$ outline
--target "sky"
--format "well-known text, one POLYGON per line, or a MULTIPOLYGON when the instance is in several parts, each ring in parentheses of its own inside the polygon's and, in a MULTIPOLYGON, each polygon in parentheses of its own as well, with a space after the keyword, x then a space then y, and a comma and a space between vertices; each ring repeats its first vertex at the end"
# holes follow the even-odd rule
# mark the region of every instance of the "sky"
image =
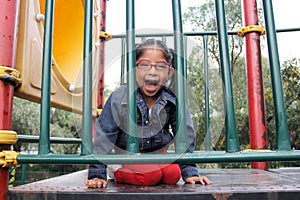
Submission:
MULTIPOLYGON (((172 29, 172 0, 135 0, 135 8, 136 16, 135 14, 136 25, 135 23, 137 29, 142 28, 155 28, 172 29)), ((300 25, 299 20, 300 14, 299 10, 300 2, 299 0, 272 0, 274 11, 276 27, 280 28, 282 27, 286 27, 290 25, 300 25)), ((110 31, 114 34, 119 33, 123 33, 126 28, 125 24, 126 20, 126 0, 108 0, 107 3, 107 31, 110 31)), ((181 0, 182 14, 189 6, 195 6, 200 5, 206 2, 206 0, 181 0)), ((258 4, 262 4, 262 0, 257 0, 258 4)))
MULTIPOLYGON (((141 30, 150 29, 156 31, 173 31, 172 12, 172 0, 135 0, 135 28, 137 33, 141 30)), ((299 10, 300 4, 300 0, 274 0, 272 1, 275 20, 275 25, 277 29, 285 28, 300 27, 300 14, 299 10)), ((107 0, 106 23, 106 31, 113 35, 124 34, 126 30, 126 0, 107 0)), ((279 53, 281 62, 292 57, 300 57, 300 36, 300 32, 294 33, 281 33, 277 34, 279 53)), ((119 53, 116 53, 116 49, 122 48, 113 42, 112 42, 106 46, 110 47, 113 46, 113 52, 107 51, 109 55, 107 61, 106 61, 109 68, 107 72, 111 72, 109 70, 115 71, 112 67, 114 64, 119 66, 119 53)), ((186 11, 188 7, 200 5, 206 2, 206 0, 182 0, 181 3, 182 14, 186 11)), ((109 78, 111 80, 116 80, 119 74, 114 73, 115 77, 109 78)), ((183 32, 189 32, 188 28, 184 27, 183 32)), ((262 0, 257 0, 259 6, 262 4, 262 0)), ((262 44, 266 38, 262 36, 262 44)), ((262 54, 267 56, 267 50, 262 54)))
MULTIPOLYGON (((137 29, 152 28, 156 28, 168 30, 173 30, 172 13, 172 0, 135 0, 135 28, 137 29)), ((107 2, 107 32, 110 32, 114 34, 124 33, 126 29, 126 0, 111 0, 107 2), (117 26, 113 26, 116 22, 117 26)), ((186 7, 198 5, 206 1, 204 0, 182 0, 181 3, 182 9, 182 13, 188 8, 186 7)))
MULTIPOLYGON (((286 28, 290 28, 295 27, 300 28, 300 20, 299 22, 300 16, 299 8, 300 6, 300 1, 296 0, 272 0, 274 12, 275 20, 275 25, 277 29, 286 28)), ((281 60, 282 61, 289 58, 296 57, 300 58, 300 32, 298 31, 299 32, 289 33, 281 33, 277 34, 278 45, 280 58, 281 60)))

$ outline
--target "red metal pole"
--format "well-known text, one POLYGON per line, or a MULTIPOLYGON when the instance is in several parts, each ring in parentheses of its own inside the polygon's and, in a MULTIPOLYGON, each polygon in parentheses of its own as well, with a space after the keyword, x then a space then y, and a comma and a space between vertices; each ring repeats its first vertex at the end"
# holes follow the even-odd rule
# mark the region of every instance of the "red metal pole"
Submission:
MULTIPOLYGON (((260 44, 260 32, 251 32, 246 34, 246 56, 247 68, 248 90, 249 117, 250 137, 250 141, 251 149, 256 150, 263 149, 267 149, 268 145, 266 123, 266 117, 263 80, 262 69, 261 53, 260 44)), ((245 26, 258 25, 258 21, 257 4, 256 0, 243 0, 244 20, 245 26)), ((252 168, 265 169, 267 168, 267 163, 263 162, 252 162, 252 168)))
MULTIPOLYGON (((97 109, 102 109, 104 105, 104 78, 105 58, 105 39, 101 39, 99 34, 100 41, 99 52, 99 59, 98 86, 97 109)), ((106 1, 108 0, 101 0, 100 3, 100 31, 106 31, 106 1)), ((95 125, 97 118, 93 118, 92 126, 95 127, 95 125)), ((92 132, 93 137, 96 133, 95 128, 93 128, 92 132)))
MULTIPOLYGON (((100 39, 100 52, 99 68, 98 91, 98 105, 97 103, 98 109, 102 109, 104 104, 104 74, 105 56, 105 39, 100 39)), ((100 31, 106 31, 106 1, 108 0, 101 0, 100 3, 100 31)))
MULTIPOLYGON (((97 107, 98 109, 102 109, 104 105, 104 79, 105 59, 105 39, 101 39, 99 35, 100 40, 99 55, 99 59, 98 86, 98 90, 97 107)), ((100 31, 106 32, 106 1, 108 0, 101 0, 100 3, 100 31)), ((94 118, 93 121, 93 126, 94 128, 97 118, 94 118)), ((96 134, 95 130, 93 127, 93 136, 96 134)))
MULTIPOLYGON (((19 0, 1 0, 0 3, 0 59, 0 66, 7 67, 15 68, 16 56, 17 33, 17 29, 19 12, 19 0)), ((14 90, 14 86, 0 79, 0 130, 11 130, 12 126, 12 111, 14 90)), ((4 168, 0 167, 0 200, 6 200, 7 198, 8 186, 9 168, 4 168)), ((12 147, 9 145, 0 144, 0 151, 4 150, 8 150, 12 147)))

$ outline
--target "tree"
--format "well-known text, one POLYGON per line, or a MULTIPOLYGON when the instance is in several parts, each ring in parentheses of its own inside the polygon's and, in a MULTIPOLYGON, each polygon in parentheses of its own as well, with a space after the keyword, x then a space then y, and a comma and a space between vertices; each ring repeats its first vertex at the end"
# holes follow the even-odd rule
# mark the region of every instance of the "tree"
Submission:
MULTIPOLYGON (((15 97, 14 99, 12 123, 12 130, 16 131, 20 135, 32 135, 36 136, 40 135, 40 105, 36 103, 15 97)), ((81 130, 81 115, 58 109, 51 108, 50 117, 50 132, 52 137, 71 138, 79 138, 81 130)), ((82 165, 44 165, 36 164, 34 165, 29 165, 26 169, 26 183, 40 180, 84 169, 86 167, 82 165)), ((64 154, 78 154, 79 144, 70 144, 66 145, 60 144, 51 144, 51 153, 64 154)), ((23 168, 18 165, 11 168, 10 177, 10 188, 20 183, 23 168)), ((18 143, 14 145, 14 151, 21 151, 29 153, 36 153, 38 144, 33 143, 18 143)))
POLYGON ((293 58, 295 59, 288 60, 284 62, 282 71, 283 83, 285 103, 287 116, 287 120, 289 131, 291 138, 291 144, 293 149, 295 149, 300 150, 300 114, 299 116, 300 110, 300 59, 293 58))
MULTIPOLYGON (((20 135, 32 135, 36 136, 40 135, 40 105, 36 103, 15 97, 14 100, 13 112, 12 123, 12 129, 20 135)), ((73 138, 79 138, 81 129, 81 117, 79 114, 73 113, 58 109, 51 108, 50 117, 50 133, 52 137, 73 138)), ((78 151, 79 145, 77 144, 68 145, 56 144, 51 144, 51 150, 54 153, 70 154, 71 153, 76 154, 78 151)), ((27 151, 37 151, 37 144, 28 143, 24 144, 16 143, 18 144, 14 145, 15 149, 19 151, 21 150, 21 144, 22 146, 22 150, 27 151)))
MULTIPOLYGON (((216 26, 215 5, 213 0, 209 0, 201 6, 193 7, 189 7, 187 12, 183 14, 184 21, 185 25, 191 27, 191 31, 216 31, 217 27, 216 26)), ((226 13, 229 13, 226 18, 227 22, 227 30, 231 31, 239 29, 242 25, 242 17, 241 6, 241 1, 237 0, 233 0, 231 1, 225 1, 225 7, 226 13)), ((231 35, 227 38, 229 38, 230 49, 231 67, 231 72, 234 68, 238 63, 238 59, 242 52, 243 48, 243 39, 235 36, 236 35, 231 35)), ((217 37, 209 37, 209 43, 208 50, 210 54, 209 56, 212 60, 217 62, 220 67, 220 63, 218 47, 218 42, 217 37)))
MULTIPOLYGON (((243 39, 234 35, 230 35, 229 37, 231 69, 232 74, 235 108, 239 136, 243 139, 242 145, 246 147, 245 140, 249 140, 249 136, 244 134, 248 132, 247 103, 247 91, 245 90, 246 84, 246 73, 245 60, 242 56, 243 44, 243 39)), ((213 67, 213 64, 210 65, 209 74, 210 78, 209 78, 211 122, 211 128, 210 132, 214 135, 212 140, 213 144, 217 143, 216 139, 218 138, 218 144, 212 147, 218 149, 224 149, 225 145, 225 134, 224 126, 219 124, 224 124, 223 109, 222 100, 222 83, 220 75, 220 61, 218 47, 218 41, 216 36, 208 36, 208 57, 211 58, 211 63, 215 63, 217 67, 213 67)), ((194 121, 198 121, 198 126, 197 135, 201 142, 204 136, 203 133, 205 123, 204 118, 204 113, 203 109, 204 103, 203 72, 202 51, 200 46, 197 50, 193 51, 196 55, 192 55, 189 59, 188 72, 189 70, 188 81, 194 88, 197 88, 196 97, 197 101, 196 105, 202 106, 202 112, 200 108, 196 109, 193 106, 192 110, 200 113, 194 115, 194 121)), ((214 8, 214 1, 210 0, 198 7, 190 7, 186 13, 184 13, 184 23, 191 28, 192 31, 197 31, 201 30, 206 31, 216 31, 216 20, 214 8)), ((242 26, 242 17, 241 8, 241 4, 239 0, 234 0, 232 1, 226 1, 225 4, 226 12, 231 13, 226 16, 227 22, 227 31, 234 31, 242 26)))
MULTIPOLYGON (((248 115, 247 94, 246 71, 245 59, 242 53, 244 40, 240 38, 232 35, 229 39, 229 44, 235 108, 237 127, 241 148, 249 148, 249 132, 248 115)), ((219 62, 218 45, 216 37, 209 36, 208 45, 208 56, 211 60, 209 68, 209 90, 211 121, 210 131, 212 135, 212 145, 215 150, 224 150, 225 146, 225 134, 223 126, 224 121, 222 102, 222 83, 218 72, 214 66, 220 67, 219 62)), ((197 132, 197 144, 203 143, 205 126, 204 105, 204 85, 202 49, 200 45, 192 51, 188 59, 188 83, 193 92, 193 102, 189 104, 191 112, 197 132)), ((287 120, 293 148, 299 149, 299 91, 299 59, 295 58, 284 62, 282 66, 282 76, 287 115, 287 120)), ((197 7, 190 7, 184 15, 185 26, 190 27, 192 31, 216 31, 214 1, 208 0, 207 3, 197 7)), ((275 132, 274 111, 270 70, 267 58, 262 57, 262 64, 264 76, 264 80, 267 116, 267 124, 270 148, 275 150, 275 132)), ((225 1, 227 26, 227 31, 234 31, 242 26, 242 17, 240 1, 236 0, 225 1)), ((258 12, 261 17, 260 8, 258 12)))
MULTIPOLYGON (((289 133, 291 141, 291 145, 293 149, 300 150, 300 114, 299 116, 300 110, 300 59, 295 58, 288 60, 283 62, 281 69, 283 87, 285 104, 287 119, 289 133)), ((272 112, 267 112, 267 125, 269 137, 270 148, 274 150, 276 147, 275 145, 276 143, 275 120, 272 88, 269 82, 269 86, 265 93, 267 110, 272 112)))

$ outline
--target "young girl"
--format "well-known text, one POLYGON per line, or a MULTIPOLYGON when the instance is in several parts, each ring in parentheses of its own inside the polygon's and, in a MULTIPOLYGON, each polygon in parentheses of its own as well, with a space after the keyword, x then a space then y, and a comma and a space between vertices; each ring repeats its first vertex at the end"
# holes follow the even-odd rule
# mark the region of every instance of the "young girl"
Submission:
MULTIPOLYGON (((169 48, 161 41, 151 39, 147 39, 136 47, 136 80, 138 89, 136 93, 137 111, 137 121, 139 141, 139 149, 141 153, 155 153, 166 154, 170 144, 172 144, 176 133, 176 97, 165 85, 170 78, 174 75, 173 56, 169 48), (171 126, 172 133, 169 131, 171 126)), ((116 153, 126 153, 127 123, 127 97, 126 86, 122 86, 111 94, 104 107, 97 121, 96 128, 96 134, 94 140, 94 154, 110 154, 113 148, 116 153)), ((140 185, 154 185, 158 183, 172 184, 176 184, 182 176, 184 182, 193 184, 197 182, 204 185, 213 183, 204 176, 200 177, 195 164, 125 164, 113 173, 116 182, 140 185)), ((86 186, 94 188, 107 187, 107 166, 104 164, 94 164, 89 166, 88 175, 88 180, 85 181, 86 186)), ((188 111, 186 112, 187 124, 187 132, 189 144, 188 152, 193 152, 195 145, 195 133, 192 126, 192 121, 188 111)))

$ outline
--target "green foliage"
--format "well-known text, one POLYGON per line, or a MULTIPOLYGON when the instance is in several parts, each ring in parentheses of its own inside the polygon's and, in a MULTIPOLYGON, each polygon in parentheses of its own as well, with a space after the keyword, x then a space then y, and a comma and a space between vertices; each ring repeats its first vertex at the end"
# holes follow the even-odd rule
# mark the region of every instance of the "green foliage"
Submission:
MULTIPOLYGON (((12 129, 21 135, 33 135, 38 136, 40 133, 40 105, 36 103, 15 97, 14 100, 13 112, 12 129)), ((79 138, 81 129, 81 115, 62 110, 53 108, 51 108, 50 117, 50 133, 51 137, 72 138, 79 138)), ((79 146, 78 144, 67 145, 57 144, 51 144, 51 150, 53 153, 72 154, 77 154, 79 146)), ((22 144, 18 143, 13 147, 18 151, 22 150, 25 151, 37 151, 37 144, 22 144)))
POLYGON ((12 124, 13 128, 18 134, 27 135, 39 135, 39 129, 40 125, 39 121, 40 115, 40 108, 39 104, 25 100, 16 97, 14 98, 13 113, 12 124))
MULTIPOLYGON (((12 123, 12 129, 22 135, 31 135, 40 136, 40 105, 36 103, 15 97, 14 99, 12 123)), ((58 109, 51 108, 50 117, 50 137, 71 138, 79 138, 81 133, 81 115, 58 109)), ((49 165, 46 167, 42 165, 27 165, 30 166, 26 168, 28 173, 26 179, 27 182, 35 181, 55 176, 61 175, 63 172, 67 173, 73 172, 79 168, 74 165, 49 165)), ((64 154, 78 154, 79 144, 51 144, 51 153, 64 154)), ((9 184, 12 187, 20 183, 22 168, 23 167, 17 166, 11 168, 9 184)), ((14 150, 30 153, 36 153, 38 145, 31 143, 19 143, 14 145, 14 150)))
POLYGON ((300 150, 300 95, 300 59, 293 59, 285 62, 284 65, 282 72, 283 82, 284 94, 287 117, 287 120, 289 131, 291 138, 291 142, 292 148, 299 150, 300 150))
MULTIPOLYGON (((229 50, 231 62, 231 67, 235 110, 237 127, 241 149, 249 148, 249 137, 247 79, 247 75, 245 59, 241 54, 245 40, 236 36, 229 37, 229 50)), ((213 66, 220 66, 217 38, 213 36, 208 36, 208 48, 210 61, 209 66, 209 94, 210 120, 211 148, 217 150, 225 150, 225 137, 223 109, 222 82, 219 68, 213 66)), ((205 125, 208 121, 205 121, 205 112, 204 108, 205 104, 202 48, 199 44, 192 52, 188 59, 188 73, 189 97, 189 106, 194 123, 197 135, 197 148, 203 149, 203 143, 205 135, 205 125)), ((292 146, 295 149, 299 149, 300 140, 299 121, 300 106, 299 99, 300 94, 299 59, 293 59, 284 62, 282 69, 282 77, 288 125, 292 146)), ((216 22, 214 7, 214 1, 208 0, 207 3, 196 7, 190 7, 184 15, 184 19, 185 25, 193 31, 216 31, 216 22)), ((271 75, 267 58, 262 57, 262 69, 264 77, 264 89, 266 102, 267 120, 267 130, 269 137, 269 143, 270 149, 275 149, 276 134, 275 133, 274 110, 271 80, 271 75)), ((236 30, 242 27, 242 18, 240 1, 234 0, 232 1, 225 1, 225 5, 227 14, 227 31, 236 30)), ((257 11, 261 16, 261 8, 257 11)), ((199 40, 203 38, 195 38, 199 40)))
MULTIPOLYGON (((207 3, 200 6, 193 7, 189 7, 187 12, 183 16, 183 21, 187 27, 189 27, 193 31, 199 32, 200 31, 217 31, 216 22, 215 6, 213 0, 208 0, 207 3)), ((225 1, 225 12, 228 13, 226 17, 227 23, 227 31, 231 31, 236 30, 242 27, 242 17, 241 6, 241 1, 237 0, 233 0, 229 1, 225 1)), ((237 61, 242 52, 243 43, 243 39, 239 37, 233 35, 229 35, 228 38, 230 46, 231 64, 231 71, 233 71, 234 67, 237 66, 237 61)), ((209 45, 208 46, 209 56, 213 62, 217 62, 220 67, 219 51, 218 50, 219 46, 217 37, 212 36, 208 38, 209 45)))
MULTIPOLYGON (((77 114, 68 112, 63 110, 53 108, 51 111, 50 117, 51 129, 51 135, 55 137, 74 138, 80 138, 81 130, 81 116, 77 114)), ((79 144, 75 145, 75 144, 71 145, 55 144, 57 145, 52 145, 52 149, 53 153, 71 154, 75 154, 78 153, 79 144)))
MULTIPOLYGON (((12 119, 12 130, 16 131, 18 135, 39 135, 40 131, 39 132, 40 125, 39 121, 40 115, 40 109, 39 104, 38 104, 25 100, 15 97, 14 99, 12 119)), ((28 151, 26 150, 33 149, 37 149, 37 145, 35 144, 23 144, 22 146, 23 150, 28 151)), ((21 151, 21 145, 22 144, 18 143, 14 145, 14 149, 17 151, 21 151)))
MULTIPOLYGON (((213 149, 221 150, 225 148, 224 111, 222 103, 223 101, 222 91, 222 84, 220 72, 220 62, 217 37, 213 36, 208 36, 208 55, 211 60, 209 68, 209 100, 211 123, 210 121, 211 144, 213 149), (217 63, 215 68, 212 63, 217 63)), ((232 75, 235 106, 238 133, 244 132, 248 130, 247 107, 247 91, 245 90, 246 84, 246 70, 244 58, 241 55, 243 47, 243 39, 236 36, 229 36, 231 68, 232 75)), ((204 83, 203 72, 202 51, 200 46, 194 51, 189 59, 188 73, 188 82, 195 90, 196 103, 192 107, 194 121, 197 125, 197 144, 203 140, 205 127, 204 94, 204 83)), ((186 13, 184 13, 184 22, 190 27, 192 31, 200 31, 198 30, 212 31, 216 31, 216 20, 214 8, 214 1, 210 0, 207 3, 197 7, 190 7, 186 13)), ((235 30, 242 26, 242 15, 241 10, 235 8, 241 8, 241 3, 237 0, 227 1, 225 3, 226 12, 231 14, 227 14, 227 31, 235 30)), ((242 140, 242 146, 247 146, 244 141, 249 139, 249 136, 243 134, 239 134, 242 140)))
MULTIPOLYGON (((288 127, 291 143, 292 148, 299 150, 300 148, 300 114, 299 116, 300 110, 300 59, 293 59, 284 61, 281 70, 282 79, 284 94, 286 112, 288 127)), ((265 91, 267 111, 274 111, 272 112, 267 112, 267 125, 269 137, 270 149, 276 149, 276 145, 275 118, 272 88, 270 85, 265 91)))
POLYGON ((16 170, 16 168, 19 166, 14 166, 10 168, 9 177, 9 186, 7 187, 12 188, 13 188, 15 182, 16 170))
MULTIPOLYGON (((205 127, 206 123, 205 116, 205 103, 204 82, 203 65, 201 53, 201 48, 197 46, 193 51, 189 58, 188 57, 189 62, 187 63, 188 71, 188 101, 190 110, 194 125, 197 135, 197 142, 196 149, 204 149, 204 145, 203 143, 205 136, 205 127)), ((223 97, 222 96, 222 85, 218 70, 217 68, 209 68, 209 99, 210 113, 215 113, 211 117, 210 129, 209 129, 211 136, 211 143, 214 144, 219 140, 220 132, 220 126, 214 126, 217 124, 223 124, 223 109, 222 104, 215 102, 222 102, 223 97)))

